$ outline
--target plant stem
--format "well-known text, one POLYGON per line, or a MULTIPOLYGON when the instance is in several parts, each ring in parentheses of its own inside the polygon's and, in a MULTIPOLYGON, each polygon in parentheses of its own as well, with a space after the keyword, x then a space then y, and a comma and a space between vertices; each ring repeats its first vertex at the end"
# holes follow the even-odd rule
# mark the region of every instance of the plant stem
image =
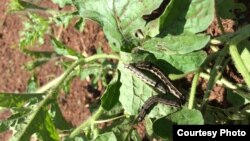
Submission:
POLYGON ((217 58, 217 60, 214 65, 214 66, 211 71, 210 73, 210 77, 208 82, 206 91, 204 96, 203 99, 201 109, 202 107, 202 112, 204 115, 204 113, 206 109, 206 103, 207 103, 210 92, 212 89, 216 81, 216 79, 217 73, 220 67, 219 67, 222 63, 224 59, 224 58, 228 52, 228 48, 226 47, 224 47, 220 52, 220 53, 217 58))
POLYGON ((218 72, 218 74, 215 79, 216 81, 220 79, 222 77, 222 73, 223 73, 227 65, 231 59, 232 58, 229 58, 225 60, 223 65, 220 70, 220 72, 218 72))
POLYGON ((104 120, 102 120, 94 121, 94 124, 98 124, 112 121, 125 117, 127 116, 124 115, 120 115, 122 116, 119 116, 112 118, 104 120))
POLYGON ((197 86, 200 73, 200 70, 198 70, 195 74, 194 79, 193 77, 192 85, 190 93, 189 101, 188 106, 189 109, 192 109, 195 101, 195 97, 196 91, 197 86))
MULTIPOLYGON (((228 47, 226 46, 220 51, 219 52, 217 59, 217 60, 214 65, 211 72, 210 73, 210 78, 208 82, 206 91, 204 96, 203 99, 201 107, 201 112, 202 112, 204 116, 205 114, 206 108, 206 104, 208 100, 208 98, 213 87, 215 82, 217 81, 215 80, 219 78, 217 77, 216 79, 216 77, 219 67, 222 63, 224 59, 224 58, 228 53, 228 47)), ((215 13, 218 23, 219 27, 223 35, 224 33, 225 35, 225 31, 220 18, 218 12, 217 6, 218 6, 216 2, 215 5, 215 9, 216 15, 215 13)))
POLYGON ((72 131, 69 137, 72 138, 79 134, 83 129, 89 126, 90 126, 95 123, 95 120, 99 118, 103 111, 103 108, 100 106, 96 112, 95 111, 94 115, 90 116, 92 117, 90 118, 75 129, 72 131))
POLYGON ((217 10, 218 6, 217 1, 215 1, 215 12, 216 14, 215 15, 220 29, 222 34, 225 34, 225 32, 224 28, 222 24, 222 22, 220 18, 218 12, 218 8, 217 10))
POLYGON ((43 93, 47 91, 49 89, 53 87, 58 87, 56 86, 62 83, 60 82, 63 82, 67 76, 71 73, 72 70, 79 65, 83 63, 88 63, 95 60, 102 59, 115 59, 119 60, 119 56, 112 54, 108 55, 110 54, 96 54, 98 55, 94 55, 87 58, 82 58, 78 60, 77 60, 62 74, 58 77, 46 84, 37 90, 36 93, 43 93))
POLYGON ((52 89, 51 91, 48 92, 48 93, 42 101, 40 102, 39 103, 37 106, 33 107, 33 112, 25 119, 29 119, 26 124, 26 127, 25 125, 23 129, 22 127, 22 131, 21 129, 20 131, 15 137, 15 139, 19 141, 20 140, 24 137, 27 130, 28 129, 33 128, 31 127, 30 127, 33 120, 34 120, 38 113, 42 108, 42 106, 43 108, 45 104, 46 106, 47 101, 52 97, 53 93, 52 89))
MULTIPOLYGON (((35 109, 33 113, 30 115, 30 119, 26 126, 22 132, 19 137, 21 139, 26 130, 30 124, 34 119, 37 114, 41 109, 41 108, 45 106, 47 102, 53 95, 55 93, 59 86, 67 77, 72 71, 74 69, 79 65, 83 63, 87 63, 95 60, 102 59, 119 59, 119 56, 111 54, 110 55, 106 54, 99 54, 86 58, 82 58, 76 61, 62 74, 58 77, 47 84, 41 88, 36 91, 35 93, 42 93, 50 89, 50 90, 43 100, 41 101, 35 109)), ((85 127, 91 123, 92 123, 92 121, 96 119, 100 116, 102 109, 102 107, 100 107, 93 117, 94 118, 91 118, 84 124, 79 127, 85 127)), ((76 128, 79 130, 73 130, 76 131, 72 133, 73 135, 71 136, 78 134, 81 128, 76 128)))
POLYGON ((237 45, 235 44, 230 44, 229 51, 230 49, 230 53, 237 69, 242 75, 245 81, 248 86, 249 88, 250 86, 250 74, 241 58, 239 53, 237 49, 237 45))
MULTIPOLYGON (((220 85, 224 85, 228 88, 233 90, 237 89, 237 86, 233 84, 224 78, 220 78, 222 79, 216 81, 216 83, 220 85)), ((207 73, 201 72, 200 76, 205 79, 209 80, 210 78, 210 77, 207 73)))
POLYGON ((170 80, 176 80, 186 77, 188 75, 193 73, 194 72, 196 71, 192 71, 184 74, 169 74, 168 76, 170 80))

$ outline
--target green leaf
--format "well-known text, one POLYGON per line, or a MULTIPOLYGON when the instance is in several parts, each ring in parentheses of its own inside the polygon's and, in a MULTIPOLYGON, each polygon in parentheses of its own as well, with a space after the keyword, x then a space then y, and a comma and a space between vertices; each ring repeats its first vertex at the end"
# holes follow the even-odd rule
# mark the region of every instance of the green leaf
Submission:
POLYGON ((144 120, 146 131, 149 136, 153 136, 154 133, 153 128, 153 121, 149 118, 146 117, 144 120))
POLYGON ((85 20, 82 18, 80 18, 77 22, 74 27, 79 31, 82 32, 85 26, 85 20))
POLYGON ((168 5, 163 14, 160 18, 160 26, 161 36, 164 36, 168 34, 175 34, 173 35, 180 34, 186 32, 198 33, 199 32, 203 31, 208 28, 208 27, 212 22, 214 18, 214 11, 215 13, 214 6, 214 1, 212 0, 184 0, 186 1, 180 0, 171 0, 170 4, 168 5))
POLYGON ((73 13, 59 13, 61 14, 57 15, 57 17, 53 19, 57 26, 63 25, 64 28, 67 28, 74 17, 73 13))
POLYGON ((7 108, 16 107, 21 107, 25 104, 30 101, 30 99, 34 98, 38 98, 41 99, 43 95, 44 94, 36 94, 32 93, 34 94, 25 93, 21 94, 9 93, 0 93, 0 107, 9 107, 7 108))
POLYGON ((38 67, 48 62, 50 60, 46 58, 43 59, 38 59, 34 61, 30 61, 26 63, 25 64, 25 69, 27 69, 29 71, 33 70, 38 67))
POLYGON ((23 120, 20 119, 18 124, 14 126, 14 130, 15 129, 12 138, 11 136, 11 140, 17 141, 22 140, 30 140, 30 138, 32 134, 37 132, 38 130, 38 128, 42 121, 41 120, 39 117, 40 116, 42 116, 43 119, 43 116, 41 114, 42 110, 38 110, 40 111, 36 111, 38 112, 34 114, 34 112, 23 118, 23 120))
POLYGON ((250 56, 250 42, 248 41, 243 41, 243 42, 239 44, 240 56, 241 57, 243 62, 244 62, 244 64, 248 70, 249 73, 250 71, 250 62, 249 64, 250 56))
POLYGON ((227 90, 227 95, 226 96, 228 101, 234 106, 239 106, 244 104, 245 102, 244 98, 243 98, 239 95, 230 90, 227 90))
POLYGON ((68 130, 72 127, 71 126, 64 118, 62 114, 59 106, 58 103, 54 103, 51 105, 50 114, 52 118, 53 116, 53 122, 56 128, 62 130, 68 130))
POLYGON ((59 139, 59 135, 56 130, 53 123, 52 122, 51 118, 47 112, 47 111, 46 107, 39 110, 37 108, 40 106, 33 108, 33 112, 22 120, 20 119, 19 123, 16 126, 15 124, 14 130, 15 128, 14 134, 11 139, 12 140, 16 141, 23 140, 30 140, 31 135, 35 133, 39 133, 42 136, 43 140, 56 141, 60 140, 59 139))
POLYGON ((143 104, 149 97, 157 93, 155 92, 154 92, 152 88, 147 85, 141 80, 134 75, 133 73, 126 69, 124 67, 121 63, 118 67, 121 73, 121 76, 120 81, 122 84, 120 88, 120 95, 119 100, 124 108, 126 113, 130 114, 131 115, 136 115, 143 104))
POLYGON ((98 76, 102 71, 99 70, 103 69, 98 65, 93 64, 95 65, 90 65, 86 67, 82 68, 81 67, 80 74, 80 79, 82 80, 86 79, 87 76, 91 75, 98 76))
POLYGON ((161 118, 157 120, 153 123, 153 129, 155 134, 165 139, 170 139, 172 138, 173 128, 173 123, 169 120, 165 118, 161 118))
POLYGON ((31 113, 32 109, 33 108, 19 107, 18 108, 14 107, 16 108, 11 108, 11 116, 5 121, 9 121, 18 120, 18 119, 26 116, 30 113, 31 113))
POLYGON ((142 141, 142 140, 139 134, 136 130, 132 130, 131 136, 131 140, 136 141, 142 141))
POLYGON ((117 140, 120 141, 124 141, 130 138, 131 138, 136 141, 137 140, 142 140, 138 137, 138 133, 134 130, 133 129, 133 124, 132 126, 131 122, 133 118, 125 118, 122 120, 117 120, 113 121, 111 125, 106 128, 102 130, 103 133, 112 131, 115 135, 117 140))
POLYGON ((124 42, 130 43, 132 39, 136 39, 135 34, 138 29, 141 29, 142 32, 149 30, 145 28, 146 22, 142 17, 144 15, 149 14, 154 10, 161 4, 162 0, 152 2, 151 0, 140 1, 136 0, 99 0, 84 0, 86 1, 79 0, 75 0, 74 5, 78 8, 80 15, 84 18, 89 18, 93 20, 98 22, 102 27, 111 47, 116 51, 120 49, 124 42))
POLYGON ((96 141, 117 141, 116 137, 113 132, 106 132, 108 133, 101 134, 94 140, 96 141))
POLYGON ((204 124, 204 120, 202 115, 200 111, 193 109, 189 110, 191 109, 184 108, 183 109, 168 116, 166 117, 174 123, 180 125, 200 125, 204 124))
POLYGON ((101 119, 106 119, 111 118, 115 116, 119 115, 124 112, 124 110, 121 104, 118 102, 117 104, 113 106, 113 108, 108 111, 106 110, 103 112, 100 118, 101 119))
POLYGON ((40 45, 44 43, 44 35, 48 29, 49 27, 50 21, 38 15, 33 13, 28 13, 29 21, 24 22, 24 27, 22 31, 20 33, 20 39, 19 46, 22 50, 23 49, 26 47, 35 46, 36 42, 37 43, 40 45))
POLYGON ((67 137, 64 137, 66 138, 62 141, 88 141, 87 137, 82 135, 79 135, 73 138, 67 137))
POLYGON ((172 113, 176 111, 177 109, 177 108, 162 104, 158 103, 160 104, 158 104, 152 108, 152 110, 148 113, 148 117, 151 118, 160 118, 167 115, 172 113))
MULTIPOLYGON (((18 108, 11 108, 11 116, 4 120, 0 122, 0 132, 3 131, 5 131, 9 129, 14 125, 15 125, 16 121, 20 119, 21 118, 25 117, 33 110, 30 108, 25 108, 22 107, 18 108)), ((2 114, 2 111, 4 110, 0 111, 0 114, 2 114)), ((6 110, 8 109, 3 109, 6 110)), ((10 110, 9 108, 8 110, 10 110)))
POLYGON ((58 133, 56 129, 54 124, 53 123, 52 119, 47 110, 48 109, 44 110, 42 111, 44 112, 38 113, 38 115, 40 119, 38 120, 42 121, 39 126, 39 128, 38 133, 42 136, 43 140, 53 141, 57 141, 60 140, 59 134, 58 133))
POLYGON ((181 54, 171 55, 166 54, 163 52, 154 52, 155 57, 158 59, 164 60, 165 61, 172 65, 172 66, 178 70, 182 71, 184 73, 190 72, 196 70, 203 62, 206 59, 207 55, 204 51, 196 51, 198 52, 193 52, 185 54, 181 54))
POLYGON ((61 86, 65 93, 65 94, 69 94, 70 93, 71 83, 72 82, 75 77, 76 79, 77 73, 77 72, 78 71, 75 70, 71 71, 71 72, 64 81, 62 85, 61 86))
POLYGON ((187 33, 189 34, 184 34, 177 36, 170 35, 163 38, 153 38, 144 42, 142 46, 143 50, 145 50, 154 54, 161 53, 167 55, 184 54, 189 53, 202 48, 207 44, 210 38, 210 37, 203 34, 197 35, 196 35, 192 33, 187 33))
POLYGON ((8 11, 12 12, 17 11, 19 11, 27 9, 33 9, 38 10, 36 9, 41 10, 45 10, 47 9, 38 6, 26 1, 20 0, 11 0, 8 8, 8 11))
MULTIPOLYGON (((250 93, 248 92, 247 92, 240 90, 235 90, 235 93, 242 97, 243 98, 248 100, 249 102, 250 100, 250 93)), ((247 88, 246 86, 246 90, 249 90, 248 86, 247 88)))
POLYGON ((65 5, 69 4, 72 4, 72 0, 51 0, 54 2, 52 3, 58 4, 62 9, 65 5))
POLYGON ((217 2, 218 15, 224 19, 235 19, 236 17, 233 11, 236 10, 236 9, 242 11, 240 12, 244 12, 246 10, 246 6, 244 4, 237 1, 237 2, 233 0, 219 0, 215 1, 217 2))
POLYGON ((165 117, 158 119, 153 123, 153 127, 154 133, 161 137, 165 139, 171 139, 172 137, 173 130, 172 127, 174 124, 183 125, 200 125, 204 124, 204 120, 200 111, 193 109, 192 110, 185 108, 184 108, 179 111, 171 114, 165 117))
POLYGON ((46 59, 44 58, 50 59, 55 55, 57 55, 53 52, 43 51, 35 51, 24 48, 24 49, 21 50, 25 55, 41 59, 46 59))
MULTIPOLYGON (((122 63, 117 66, 121 73, 121 77, 120 80, 122 84, 120 88, 120 95, 119 100, 125 110, 125 112, 131 115, 136 115, 139 111, 146 100, 150 97, 157 94, 154 90, 153 88, 146 84, 140 79, 132 72, 124 67, 122 63)), ((164 115, 165 116, 175 111, 175 108, 166 105, 158 104, 151 110, 149 116, 152 117, 160 117, 164 115)))
POLYGON ((68 47, 61 42, 54 38, 53 37, 51 41, 55 51, 56 51, 57 54, 66 56, 69 55, 77 57, 81 56, 81 55, 72 49, 68 47))
POLYGON ((32 76, 28 81, 27 92, 35 92, 38 86, 36 77, 34 76, 32 76))
POLYGON ((101 99, 101 105, 104 109, 108 111, 109 110, 110 110, 118 103, 119 99, 120 92, 119 91, 121 84, 122 83, 118 80, 120 80, 120 75, 118 71, 108 86, 103 95, 101 99))

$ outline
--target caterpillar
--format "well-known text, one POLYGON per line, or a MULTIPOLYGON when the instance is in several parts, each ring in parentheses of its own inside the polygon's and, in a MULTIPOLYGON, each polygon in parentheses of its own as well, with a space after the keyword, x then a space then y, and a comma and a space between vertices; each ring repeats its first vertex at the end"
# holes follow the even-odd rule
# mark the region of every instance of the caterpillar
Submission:
POLYGON ((147 99, 143 105, 139 113, 137 118, 139 122, 143 120, 150 110, 155 104, 160 103, 167 105, 173 106, 174 107, 178 107, 176 108, 180 107, 180 106, 179 102, 171 100, 166 99, 160 95, 155 95, 147 99))
MULTIPOLYGON (((183 100, 185 99, 183 95, 180 93, 178 89, 174 87, 174 86, 170 81, 160 70, 149 63, 138 63, 140 64, 135 64, 135 68, 133 65, 128 64, 124 64, 124 67, 131 71, 132 72, 140 79, 155 89, 164 94, 168 92, 172 94, 179 99, 183 100), (141 70, 146 70, 152 73, 158 77, 161 81, 162 82, 157 82, 145 75, 141 70)), ((145 101, 138 115, 137 119, 139 122, 143 120, 147 114, 155 104, 160 103, 171 106, 176 107, 180 107, 181 105, 179 101, 170 100, 166 99, 160 95, 156 95, 147 99, 147 101, 145 101)))
POLYGON ((139 63, 134 65, 136 66, 136 67, 143 70, 146 70, 152 73, 156 76, 163 82, 165 87, 166 87, 168 92, 172 94, 176 97, 182 100, 185 100, 185 98, 182 94, 170 81, 164 74, 161 70, 154 66, 152 65, 154 64, 148 63, 139 63))
POLYGON ((144 74, 139 70, 133 66, 132 65, 124 64, 124 67, 128 69, 132 72, 139 78, 147 84, 154 88, 155 89, 161 92, 162 93, 166 93, 166 90, 162 83, 157 82, 153 80, 144 74))

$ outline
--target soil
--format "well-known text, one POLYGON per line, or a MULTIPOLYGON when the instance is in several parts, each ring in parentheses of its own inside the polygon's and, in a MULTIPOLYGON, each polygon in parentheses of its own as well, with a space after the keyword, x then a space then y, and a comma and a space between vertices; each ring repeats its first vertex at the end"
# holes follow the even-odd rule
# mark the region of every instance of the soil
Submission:
MULTIPOLYGON (((9 0, 1 0, 0 3, 0 73, 0 92, 25 92, 27 88, 27 81, 32 77, 32 72, 28 72, 24 67, 25 63, 32 60, 33 58, 25 55, 20 51, 17 46, 19 38, 18 32, 22 29, 22 19, 16 14, 6 14, 7 7, 9 0)), ((62 94, 58 100, 60 104, 61 110, 66 120, 74 126, 77 126, 90 116, 90 112, 88 106, 101 92, 97 91, 103 91, 98 89, 94 92, 91 88, 90 81, 84 80, 76 79, 72 82, 69 95, 66 96, 62 94)), ((101 47, 104 53, 108 53, 111 51, 105 38, 102 30, 97 23, 91 21, 87 21, 84 31, 80 32, 73 27, 74 24, 73 21, 67 29, 60 30, 60 28, 52 27, 57 36, 59 33, 60 40, 67 45, 77 51, 80 52, 86 56, 89 56, 96 53, 96 48, 101 47)), ((38 82, 40 86, 41 86, 60 75, 63 71, 63 69, 52 61, 48 62, 39 69, 36 69, 34 73, 37 77, 38 82)), ((46 37, 45 44, 40 47, 34 47, 31 49, 37 50, 48 51, 52 50, 48 37, 46 37)), ((59 7, 51 2, 50 0, 45 0, 40 3, 41 6, 53 8, 59 10, 59 7)), ((0 140, 3 141, 10 137, 11 133, 12 132, 8 131, 3 134, 0 134, 0 140)), ((0 114, 0 120, 7 118, 11 113, 7 110, 0 114)))
MULTIPOLYGON (((16 14, 7 14, 6 11, 9 0, 0 0, 0 77, 0 92, 24 92, 27 88, 27 83, 33 73, 37 76, 38 84, 41 86, 58 76, 63 72, 63 69, 53 61, 51 61, 40 68, 35 70, 35 72, 29 72, 24 69, 24 64, 33 59, 33 58, 25 55, 19 51, 17 45, 19 38, 18 32, 22 29, 22 19, 16 14)), ((101 84, 97 90, 90 89, 91 85, 89 80, 85 80, 75 79, 71 85, 70 94, 66 96, 63 93, 58 100, 60 104, 61 110, 66 120, 74 126, 77 126, 90 116, 90 112, 88 106, 92 102, 98 97, 103 90, 101 84)), ((75 21, 70 24, 68 28, 62 30, 56 27, 53 27, 54 34, 60 37, 60 40, 67 45, 86 56, 89 56, 96 53, 96 49, 101 46, 103 52, 107 53, 111 52, 102 30, 96 22, 88 21, 86 24, 84 31, 81 32, 76 30, 73 26, 75 21)), ((220 104, 224 102, 225 91, 223 87, 215 86, 210 97, 210 100, 215 100, 220 104)), ((206 32, 215 37, 221 33, 218 27, 216 19, 206 32)), ((223 26, 226 27, 226 32, 233 32, 235 24, 233 20, 223 20, 223 26)), ((33 49, 50 51, 52 48, 49 42, 49 38, 46 36, 45 44, 40 47, 35 47, 33 49)), ((51 0, 43 0, 39 5, 56 9, 61 10, 58 6, 52 3, 51 0)), ((242 79, 232 71, 228 70, 229 77, 240 83, 242 79)), ((11 136, 11 132, 8 131, 0 135, 0 141, 5 141, 11 136)), ((200 86, 198 91, 204 92, 207 82, 206 80, 200 79, 200 86)), ((0 120, 7 118, 11 113, 7 110, 0 114, 0 120)), ((143 125, 139 125, 138 129, 141 135, 145 135, 144 129, 143 125)), ((189 76, 186 81, 190 83, 192 76, 189 76)), ((250 5, 246 0, 247 6, 250 5)), ((71 9, 70 7, 65 9, 71 9)), ((249 12, 245 15, 249 15, 249 12)))

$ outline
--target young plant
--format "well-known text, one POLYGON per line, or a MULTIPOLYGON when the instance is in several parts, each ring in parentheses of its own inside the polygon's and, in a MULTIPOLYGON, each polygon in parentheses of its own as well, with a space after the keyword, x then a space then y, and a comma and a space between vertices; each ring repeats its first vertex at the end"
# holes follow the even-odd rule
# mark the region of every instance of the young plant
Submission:
MULTIPOLYGON (((12 0, 12 10, 23 10, 27 12, 30 23, 26 22, 19 45, 24 53, 34 56, 38 59, 25 66, 31 70, 53 58, 64 57, 72 60, 63 63, 65 70, 61 75, 40 88, 35 88, 34 83, 30 83, 30 91, 22 94, 10 93, 0 93, 0 107, 11 108, 12 116, 8 119, 0 123, 1 131, 10 129, 14 132, 11 140, 29 140, 34 133, 38 139, 45 140, 110 140, 114 141, 129 140, 142 140, 133 126, 138 123, 137 117, 144 103, 151 97, 159 94, 154 87, 149 85, 134 73, 127 69, 126 65, 142 62, 149 62, 156 66, 168 77, 173 81, 184 77, 189 74, 195 74, 190 89, 176 87, 187 99, 180 108, 164 105, 159 103, 150 110, 143 121, 149 138, 155 138, 172 139, 172 126, 186 124, 192 125, 203 124, 224 124, 235 123, 249 124, 249 107, 250 67, 247 61, 250 57, 249 50, 249 38, 250 25, 246 25, 234 33, 224 33, 224 28, 220 26, 223 35, 212 39, 204 32, 212 22, 216 16, 221 26, 220 16, 228 14, 230 9, 217 8, 229 3, 235 5, 232 1, 219 0, 217 4, 212 0, 184 0, 156 1, 146 0, 142 1, 134 0, 69 0, 53 1, 63 7, 68 4, 75 7, 75 11, 66 13, 39 7, 21 0, 12 0), (99 106, 90 118, 74 129, 65 122, 60 111, 56 100, 61 89, 68 91, 71 80, 76 77, 86 78, 86 76, 92 75, 99 79, 104 80, 107 64, 106 59, 118 60, 118 64, 111 64, 109 68, 113 73, 113 78, 106 88, 99 106), (51 42, 54 48, 54 53, 30 51, 27 47, 36 43, 37 39, 40 44, 51 23, 67 26, 72 17, 80 18, 76 25, 81 30, 86 18, 98 22, 103 29, 109 44, 113 52, 109 54, 102 53, 86 57, 64 45, 51 34, 51 42), (224 86, 227 91, 227 99, 233 106, 224 109, 210 105, 208 98, 215 83, 224 86), (232 59, 237 70, 243 77, 245 84, 236 84, 225 79, 222 74, 228 64, 227 58, 232 59), (195 97, 199 77, 209 80, 202 100, 195 97), (47 18, 43 18, 36 14, 29 13, 31 9, 46 12, 51 15, 47 18), (209 54, 203 50, 210 48, 216 46, 218 50, 209 54), (99 128, 98 124, 109 122, 105 128, 99 128), (224 45, 222 49, 218 48, 217 44, 224 45), (101 68, 105 71, 94 71, 101 68)), ((170 96, 171 91, 164 95, 171 100, 177 100, 170 96)), ((157 81, 152 75, 145 73, 151 79, 157 81)))

